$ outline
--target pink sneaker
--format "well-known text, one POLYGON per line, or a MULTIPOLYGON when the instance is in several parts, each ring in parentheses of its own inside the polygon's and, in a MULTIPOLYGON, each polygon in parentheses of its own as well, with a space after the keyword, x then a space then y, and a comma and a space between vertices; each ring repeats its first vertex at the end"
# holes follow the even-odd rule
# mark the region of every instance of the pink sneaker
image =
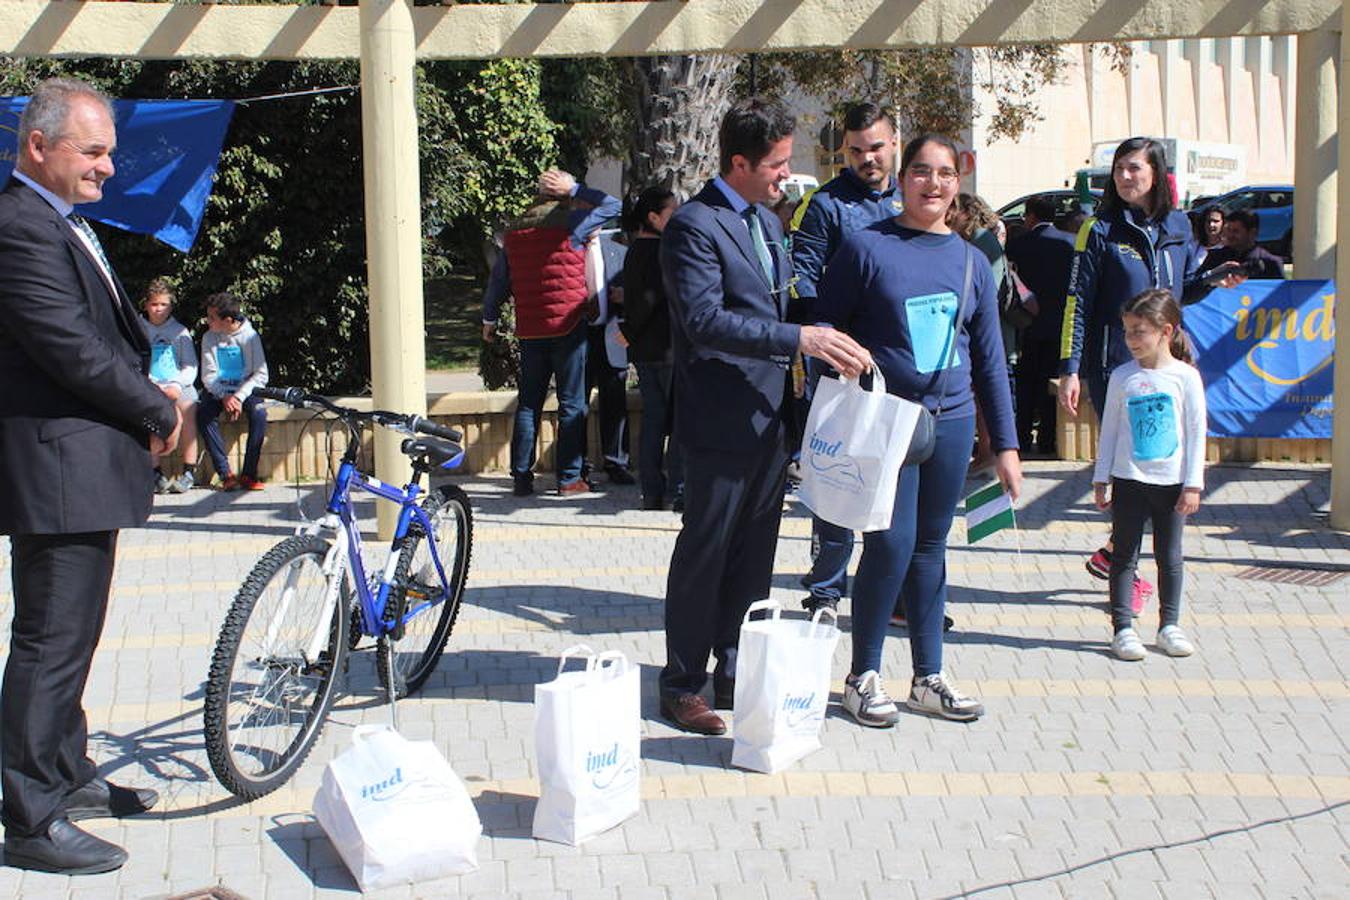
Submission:
POLYGON ((1090 575, 1102 580, 1107 580, 1110 576, 1111 554, 1105 547, 1099 549, 1086 561, 1085 566, 1090 575))
POLYGON ((1149 598, 1155 592, 1152 584, 1146 580, 1136 577, 1133 582, 1131 604, 1133 614, 1137 616, 1143 611, 1149 598))

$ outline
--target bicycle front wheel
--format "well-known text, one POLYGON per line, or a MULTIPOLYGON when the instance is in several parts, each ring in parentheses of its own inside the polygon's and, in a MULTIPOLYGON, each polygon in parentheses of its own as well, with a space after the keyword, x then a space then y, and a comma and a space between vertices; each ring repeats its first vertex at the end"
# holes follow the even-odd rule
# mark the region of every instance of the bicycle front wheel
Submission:
POLYGON ((467 495, 457 486, 445 485, 429 493, 421 505, 429 518, 436 551, 445 574, 448 589, 444 591, 429 549, 427 535, 416 521, 411 526, 399 556, 395 572, 396 589, 389 598, 395 614, 403 620, 402 635, 396 639, 389 635, 379 641, 377 669, 386 692, 390 690, 390 670, 396 686, 395 697, 402 698, 420 689, 437 664, 456 620, 467 576, 472 548, 472 514, 467 495), (387 657, 393 653, 392 665, 387 657))
POLYGON ((326 611, 328 584, 322 568, 330 543, 316 536, 296 536, 281 542, 260 559, 237 592, 216 645, 205 690, 204 733, 208 758, 221 785, 247 801, 266 795, 285 783, 300 766, 321 732, 347 652, 350 591, 344 579, 331 611, 326 611))

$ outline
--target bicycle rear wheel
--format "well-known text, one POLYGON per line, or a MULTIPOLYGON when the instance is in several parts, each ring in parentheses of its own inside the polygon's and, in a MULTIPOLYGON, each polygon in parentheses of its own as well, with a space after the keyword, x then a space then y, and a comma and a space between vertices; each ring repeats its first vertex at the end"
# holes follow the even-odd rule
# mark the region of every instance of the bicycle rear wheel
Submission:
POLYGON ((263 796, 283 785, 301 765, 321 731, 348 648, 348 612, 351 600, 345 577, 330 617, 322 622, 328 582, 321 570, 330 542, 316 536, 298 536, 282 541, 259 560, 237 593, 218 638, 205 688, 204 733, 208 758, 221 785, 247 801, 263 796))
POLYGON ((390 599, 394 613, 404 619, 403 634, 396 639, 386 636, 378 642, 378 670, 385 690, 390 691, 388 672, 392 670, 396 685, 395 697, 402 698, 420 689, 437 664, 453 627, 460 607, 472 550, 472 514, 467 495, 457 486, 445 485, 429 493, 421 505, 429 517, 437 553, 446 576, 448 591, 443 592, 424 531, 415 520, 400 552, 395 572, 396 589, 390 599), (388 656, 393 653, 392 667, 388 656))

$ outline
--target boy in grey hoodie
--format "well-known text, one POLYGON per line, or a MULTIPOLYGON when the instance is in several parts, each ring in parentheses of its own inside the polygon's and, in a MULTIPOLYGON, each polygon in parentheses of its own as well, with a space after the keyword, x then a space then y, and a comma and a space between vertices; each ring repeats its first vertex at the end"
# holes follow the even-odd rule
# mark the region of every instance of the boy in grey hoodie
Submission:
POLYGON ((261 398, 251 396, 255 388, 265 386, 268 381, 268 369, 260 336, 245 319, 238 299, 227 291, 209 296, 206 301, 209 330, 202 339, 201 366, 202 382, 206 393, 197 408, 197 423, 217 473, 222 478, 221 489, 228 491, 240 489, 259 490, 264 486, 257 476, 259 459, 267 424, 267 414, 261 398), (244 413, 248 421, 248 433, 242 471, 237 478, 231 470, 217 421, 222 411, 231 422, 244 413))
POLYGON ((183 452, 184 470, 176 479, 169 479, 161 470, 158 459, 155 460, 155 493, 184 493, 195 484, 194 467, 197 461, 198 449, 196 422, 197 391, 194 385, 198 371, 198 361, 191 334, 172 314, 175 297, 172 285, 164 278, 155 278, 147 287, 143 303, 144 318, 141 323, 151 347, 150 380, 173 400, 184 416, 180 444, 183 452))

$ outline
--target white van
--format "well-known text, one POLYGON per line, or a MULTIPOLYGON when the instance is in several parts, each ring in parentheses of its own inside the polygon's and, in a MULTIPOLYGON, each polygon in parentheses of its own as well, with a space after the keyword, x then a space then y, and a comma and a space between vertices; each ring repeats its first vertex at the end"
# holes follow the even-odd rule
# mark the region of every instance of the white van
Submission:
POLYGON ((814 176, 803 174, 792 174, 779 185, 789 201, 795 203, 799 202, 808 194, 818 188, 820 183, 814 176))

